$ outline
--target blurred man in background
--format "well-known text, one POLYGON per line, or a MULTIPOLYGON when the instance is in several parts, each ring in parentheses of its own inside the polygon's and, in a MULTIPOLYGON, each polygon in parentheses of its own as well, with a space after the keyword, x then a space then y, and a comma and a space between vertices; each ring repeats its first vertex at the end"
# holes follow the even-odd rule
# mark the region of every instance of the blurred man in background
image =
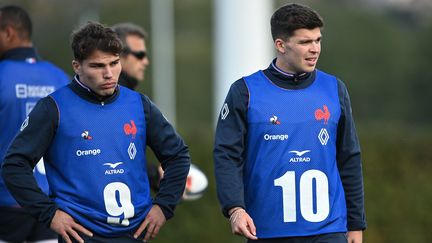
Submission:
MULTIPOLYGON (((149 64, 149 62, 146 45, 146 40, 149 36, 144 29, 133 23, 126 22, 124 23, 118 23, 112 27, 122 42, 123 46, 123 51, 120 57, 120 61, 122 66, 122 70, 119 79, 119 84, 124 86, 132 90, 136 90, 139 84, 144 81, 145 73, 146 69, 149 64)), ((163 171, 156 165, 148 163, 147 170, 151 187, 156 193, 159 188, 159 182, 163 171)))
POLYGON ((230 218, 232 232, 248 238, 249 242, 298 243, 304 242, 351 243, 362 243, 362 230, 366 229, 362 169, 359 144, 352 115, 350 100, 345 84, 336 77, 315 69, 321 50, 321 29, 323 25, 322 18, 311 8, 297 4, 288 4, 279 8, 271 17, 271 31, 277 53, 276 57, 267 69, 242 78, 232 85, 225 101, 217 127, 214 154, 216 179, 219 199, 225 216, 230 218))
MULTIPOLYGON (((124 46, 120 58, 122 69, 119 80, 119 84, 134 90, 136 90, 139 83, 143 82, 145 77, 145 72, 150 62, 146 46, 146 40, 149 38, 147 32, 141 27, 132 23, 127 22, 123 23, 118 23, 112 27, 119 37, 124 46)), ((183 197, 183 200, 194 200, 200 198, 207 187, 207 178, 203 172, 194 165, 192 165, 189 172, 188 179, 183 197)), ((147 170, 151 187, 155 193, 159 190, 159 182, 164 173, 161 167, 151 163, 148 163, 147 170)))
POLYGON ((146 45, 146 40, 148 36, 146 32, 139 26, 131 23, 120 23, 113 26, 114 31, 115 31, 124 45, 124 49, 122 54, 120 58, 122 67, 122 71, 119 80, 119 84, 129 88, 136 91, 138 84, 144 80, 145 76, 145 72, 147 67, 149 63, 148 55, 146 45))
MULTIPOLYGON (((1 6, 0 11, 0 130, 0 166, 3 160, 9 145, 23 122, 38 100, 46 96, 60 87, 69 83, 69 79, 65 73, 51 63, 41 60, 32 44, 32 22, 27 12, 22 8, 15 6, 1 6)), ((48 240, 53 238, 52 242, 57 242, 57 235, 47 227, 40 223, 27 212, 21 208, 9 193, 4 184, 3 179, 0 178, 0 241, 13 242, 51 242, 48 240)), ((48 186, 45 175, 43 159, 35 167, 34 174, 39 186, 44 192, 48 194, 48 186)))

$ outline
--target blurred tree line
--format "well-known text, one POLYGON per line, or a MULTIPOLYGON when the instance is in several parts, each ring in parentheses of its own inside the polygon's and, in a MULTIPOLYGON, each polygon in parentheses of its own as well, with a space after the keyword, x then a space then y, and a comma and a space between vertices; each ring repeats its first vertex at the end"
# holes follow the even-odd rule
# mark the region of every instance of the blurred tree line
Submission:
MULTIPOLYGON (((432 217, 428 215, 432 208, 432 185, 431 181, 432 161, 432 114, 430 106, 432 86, 432 70, 430 66, 432 30, 432 18, 417 12, 392 8, 376 8, 364 5, 359 1, 338 0, 316 1, 299 1, 316 9, 324 17, 325 25, 323 32, 322 52, 318 68, 336 75, 346 83, 350 92, 353 110, 362 147, 368 229, 365 233, 366 242, 432 242, 432 217)), ((212 151, 214 131, 212 106, 213 58, 213 1, 191 0, 175 1, 175 27, 178 128, 190 148, 193 162, 206 172, 209 178, 209 188, 203 198, 197 201, 181 203, 176 212, 176 217, 168 222, 154 242, 245 242, 241 238, 231 235, 228 221, 222 217, 216 196, 213 172, 212 151)), ((71 63, 72 55, 69 45, 69 36, 72 30, 87 20, 96 20, 109 25, 125 21, 130 21, 143 26, 151 35, 149 10, 151 1, 115 0, 62 1, 50 0, 2 0, 2 4, 11 3, 23 6, 30 12, 34 23, 34 42, 43 58, 52 61, 72 75, 71 63)), ((140 90, 152 97, 152 75, 150 69, 140 90)), ((151 63, 152 41, 148 42, 151 63)), ((286 2, 276 0, 275 8, 286 2)))

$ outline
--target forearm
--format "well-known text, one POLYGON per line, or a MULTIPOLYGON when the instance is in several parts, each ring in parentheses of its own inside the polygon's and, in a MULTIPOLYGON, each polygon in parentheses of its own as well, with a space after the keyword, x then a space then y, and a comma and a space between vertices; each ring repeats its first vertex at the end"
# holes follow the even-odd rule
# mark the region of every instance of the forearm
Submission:
POLYGON ((243 168, 245 145, 247 130, 247 111, 249 94, 244 82, 241 78, 232 85, 225 101, 224 107, 221 112, 216 131, 214 153, 215 173, 218 198, 222 207, 223 214, 228 218, 228 210, 237 207, 245 208, 244 197, 243 172, 243 168))
POLYGON ((52 138, 55 136, 58 118, 57 108, 54 102, 51 98, 47 97, 40 100, 29 115, 27 125, 21 129, 10 146, 4 161, 2 169, 2 175, 8 189, 15 198, 17 202, 41 222, 48 226, 54 214, 56 207, 54 203, 40 189, 33 175, 33 169, 36 164, 45 153, 50 145, 52 138))
POLYGON ((29 164, 15 160, 14 156, 10 155, 5 159, 2 169, 2 177, 8 189, 18 203, 34 217, 48 227, 57 208, 55 204, 50 200, 48 196, 44 194, 38 186, 33 174, 33 170, 29 164))
MULTIPOLYGON (((362 230, 366 228, 365 214, 364 209, 364 192, 362 176, 362 171, 361 164, 357 163, 348 164, 340 171, 342 183, 344 188, 347 208, 347 226, 349 231, 362 230)), ((355 160, 354 158, 351 160, 355 160)))
POLYGON ((366 228, 366 224, 364 206, 364 194, 362 168, 360 147, 355 127, 351 108, 351 104, 348 93, 344 84, 340 80, 339 85, 339 92, 342 114, 338 126, 337 155, 338 167, 345 193, 347 209, 348 230, 362 230, 366 228))
POLYGON ((242 178, 242 166, 239 166, 231 162, 218 158, 217 152, 215 150, 215 173, 217 193, 218 198, 222 208, 222 212, 225 217, 229 217, 229 210, 238 207, 245 208, 244 197, 244 188, 242 178))
POLYGON ((187 177, 189 171, 190 163, 190 159, 187 147, 185 146, 178 154, 176 157, 171 160, 165 161, 163 163, 164 171, 164 175, 160 183, 160 188, 154 199, 154 203, 160 206, 167 220, 173 216, 175 207, 180 200, 184 191, 187 177))
POLYGON ((162 168, 164 171, 164 175, 160 183, 160 189, 153 201, 153 203, 159 205, 167 219, 172 218, 176 204, 180 201, 185 188, 186 180, 189 171, 190 163, 190 158, 189 151, 187 146, 171 124, 166 119, 157 107, 151 101, 147 96, 142 95, 143 109, 144 109, 146 122, 147 144, 152 150, 161 164, 162 168))

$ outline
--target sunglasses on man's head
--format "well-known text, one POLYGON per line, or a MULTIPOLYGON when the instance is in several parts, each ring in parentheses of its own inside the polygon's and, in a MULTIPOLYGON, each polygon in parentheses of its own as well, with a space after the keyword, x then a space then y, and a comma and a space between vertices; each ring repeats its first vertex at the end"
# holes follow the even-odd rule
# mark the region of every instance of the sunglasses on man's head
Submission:
POLYGON ((145 51, 133 51, 127 48, 122 52, 126 55, 129 54, 130 54, 134 56, 138 59, 141 60, 145 58, 146 56, 147 58, 147 52, 145 51))

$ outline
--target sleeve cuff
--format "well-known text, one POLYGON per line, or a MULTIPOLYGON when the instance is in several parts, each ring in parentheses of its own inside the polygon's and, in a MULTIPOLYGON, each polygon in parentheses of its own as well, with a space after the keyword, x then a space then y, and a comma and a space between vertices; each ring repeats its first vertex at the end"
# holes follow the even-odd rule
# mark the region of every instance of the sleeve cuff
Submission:
POLYGON ((159 202, 155 200, 154 199, 153 204, 154 204, 158 205, 161 209, 166 219, 167 220, 171 219, 174 215, 174 210, 170 207, 159 202))
POLYGON ((55 205, 48 209, 46 213, 40 215, 39 220, 42 224, 49 228, 50 228, 51 223, 53 218, 54 218, 56 212, 59 208, 55 205))
POLYGON ((367 227, 367 226, 366 222, 362 221, 357 221, 359 222, 349 222, 348 225, 348 231, 360 231, 360 230, 362 231, 366 229, 367 227))
POLYGON ((227 218, 231 217, 229 215, 229 210, 235 207, 240 207, 244 209, 245 209, 245 206, 241 204, 232 204, 234 205, 229 205, 224 207, 222 210, 223 215, 227 218))

